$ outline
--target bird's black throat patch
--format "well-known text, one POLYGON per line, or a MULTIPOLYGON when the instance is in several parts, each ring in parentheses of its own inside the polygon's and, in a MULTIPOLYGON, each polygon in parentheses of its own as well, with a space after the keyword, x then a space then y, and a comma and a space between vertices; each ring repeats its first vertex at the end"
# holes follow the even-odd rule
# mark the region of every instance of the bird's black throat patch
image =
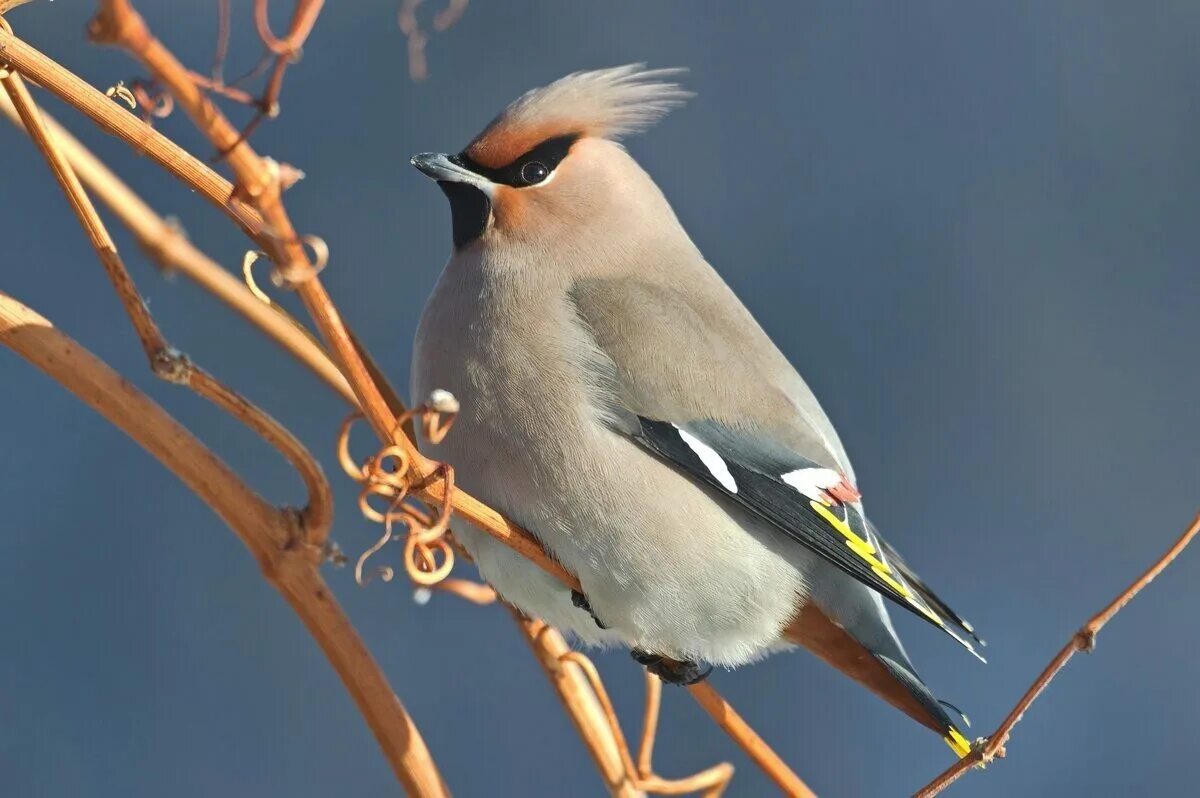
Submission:
POLYGON ((447 197, 451 206, 453 239, 455 248, 460 248, 479 238, 486 228, 491 212, 491 203, 485 194, 477 188, 462 182, 438 181, 439 186, 447 197))

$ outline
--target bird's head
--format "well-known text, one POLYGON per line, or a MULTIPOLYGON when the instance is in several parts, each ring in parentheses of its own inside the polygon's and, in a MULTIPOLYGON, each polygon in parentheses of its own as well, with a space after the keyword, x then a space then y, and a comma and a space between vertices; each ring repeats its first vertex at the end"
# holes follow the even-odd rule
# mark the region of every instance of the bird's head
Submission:
POLYGON ((437 182, 450 201, 455 248, 520 241, 546 243, 597 219, 610 219, 646 203, 665 203, 654 185, 618 143, 619 137, 643 130, 691 95, 671 80, 681 70, 647 70, 638 64, 601 70, 575 73, 518 97, 458 154, 423 153, 410 159, 414 166, 437 182))

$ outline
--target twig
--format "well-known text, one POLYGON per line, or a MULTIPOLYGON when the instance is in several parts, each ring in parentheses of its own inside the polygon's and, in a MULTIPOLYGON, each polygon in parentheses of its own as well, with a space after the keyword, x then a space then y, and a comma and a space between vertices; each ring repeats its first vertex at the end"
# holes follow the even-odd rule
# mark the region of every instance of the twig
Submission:
POLYGON ((987 741, 938 776, 915 794, 915 798, 930 798, 937 795, 973 767, 985 766, 997 758, 1005 757, 1005 748, 1014 727, 1067 663, 1079 652, 1089 653, 1094 649, 1097 634, 1118 612, 1165 569, 1188 545, 1200 530, 1200 514, 1173 545, 1150 567, 1100 612, 1092 618, 1073 636, 1044 669, 987 741))
POLYGON ((613 798, 636 798, 642 794, 633 784, 623 764, 618 742, 613 736, 600 704, 579 667, 575 663, 562 662, 561 658, 572 651, 559 633, 541 621, 528 619, 510 607, 509 608, 527 640, 593 759, 613 798))
MULTIPOLYGON (((15 69, 32 78, 68 104, 84 112, 97 126, 125 141, 227 213, 260 247, 276 249, 280 238, 266 234, 266 226, 257 210, 235 195, 233 185, 165 137, 119 107, 101 93, 11 33, 0 28, 0 50, 15 69)), ((363 408, 377 434, 388 440, 395 417, 361 357, 349 331, 345 327, 327 295, 316 280, 309 280, 302 296, 326 338, 337 341, 339 358, 359 365, 347 378, 356 388, 356 403, 363 405, 363 396, 371 399, 363 408)), ((460 489, 452 495, 455 512, 574 588, 579 582, 549 557, 526 531, 460 489)), ((224 135, 237 136, 236 131, 187 79, 178 81, 198 105, 196 113, 203 119, 205 114, 213 114, 224 135)), ((293 236, 288 255, 297 254, 296 269, 311 268, 298 241, 293 236)), ((407 435, 397 435, 396 442, 415 452, 427 471, 434 467, 418 453, 407 435)), ((440 483, 435 482, 423 494, 436 503, 443 499, 440 483)), ((135 41, 145 41, 149 36, 143 25, 130 31, 135 41)), ((252 177, 267 171, 267 167, 254 157, 252 177)), ((164 48, 155 41, 155 53, 164 48)), ((238 148, 250 149, 243 141, 238 148)))
POLYGON ((254 12, 256 27, 263 44, 276 56, 274 67, 259 105, 263 113, 271 119, 279 114, 278 100, 281 93, 283 77, 289 65, 297 60, 323 6, 324 0, 297 0, 287 36, 283 39, 276 38, 270 29, 267 0, 255 0, 254 12))
POLYGON ((276 38, 271 30, 268 15, 268 0, 255 0, 254 8, 256 29, 265 46, 272 52, 278 55, 290 56, 303 47, 322 9, 324 0, 298 0, 288 35, 283 39, 276 38))
POLYGON ((735 710, 707 681, 691 685, 687 688, 693 697, 721 728, 734 739, 746 753, 787 795, 797 798, 815 798, 815 794, 806 785, 735 710))
MULTIPOLYGON (((144 251, 165 271, 176 271, 193 280, 261 330, 267 337, 287 350, 347 401, 355 403, 353 391, 324 351, 308 336, 294 327, 289 317, 282 315, 252 295, 244 285, 188 241, 177 225, 160 216, 85 147, 43 110, 39 108, 43 120, 51 135, 89 193, 99 199, 133 234, 144 251)), ((5 93, 0 93, 0 111, 23 130, 18 114, 5 93)))
POLYGON ((479 606, 486 606, 494 603, 499 599, 492 586, 471 580, 451 577, 429 586, 434 590, 450 593, 479 606))
POLYGON ((217 0, 218 14, 218 23, 217 42, 212 66, 210 72, 212 82, 217 85, 223 85, 224 64, 228 52, 230 29, 230 0, 217 0))
POLYGON ((187 386, 240 421, 283 455, 303 478, 309 498, 301 514, 308 543, 321 548, 325 543, 332 520, 332 493, 319 465, 296 438, 267 414, 194 365, 169 345, 151 316, 104 225, 71 166, 58 147, 19 74, 11 73, 2 79, 2 83, 26 130, 42 152, 93 246, 131 321, 155 375, 167 381, 187 386))
MULTIPOLYGON (((428 64, 425 52, 428 39, 418 20, 417 11, 423 0, 401 0, 400 8, 397 14, 397 25, 406 38, 409 75, 411 79, 418 82, 427 79, 429 75, 428 64)), ((468 0, 448 0, 446 6, 434 17, 433 28, 440 32, 448 30, 462 17, 468 7, 468 0)))
POLYGON ((647 778, 653 773, 652 762, 653 750, 656 737, 661 705, 662 681, 646 669, 644 676, 646 695, 643 716, 643 728, 638 751, 637 770, 640 777, 647 778))
POLYGON ((0 342, 50 376, 128 435, 176 475, 229 525, 259 562, 265 579, 283 595, 322 649, 364 716, 402 785, 411 795, 438 798, 448 794, 417 728, 317 570, 312 547, 296 545, 301 536, 293 515, 270 506, 185 428, 155 403, 41 316, 10 297, 0 294, 0 342))
MULTIPOLYGON (((722 793, 733 775, 733 767, 727 763, 721 763, 691 776, 680 779, 666 779, 653 773, 649 757, 645 758, 644 774, 640 765, 635 765, 614 708, 596 668, 589 658, 579 652, 569 651, 558 658, 561 664, 572 663, 580 667, 600 705, 605 719, 617 744, 621 760, 627 779, 638 789, 661 795, 679 795, 699 791, 714 798, 722 793)), ((648 695, 648 706, 652 701, 657 707, 658 692, 652 690, 648 695)), ((642 755, 648 750, 643 739, 642 755)))
POLYGON ((258 212, 243 200, 234 196, 232 184, 203 163, 63 67, 8 31, 0 27, 0 53, 12 67, 85 114, 107 132, 116 136, 164 168, 184 184, 195 190, 223 211, 257 242, 264 241, 262 219, 258 212))

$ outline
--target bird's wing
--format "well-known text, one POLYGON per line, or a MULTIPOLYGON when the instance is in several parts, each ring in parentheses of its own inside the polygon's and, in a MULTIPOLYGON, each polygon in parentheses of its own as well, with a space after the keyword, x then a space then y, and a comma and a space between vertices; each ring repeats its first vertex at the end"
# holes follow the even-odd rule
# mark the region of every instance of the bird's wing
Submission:
POLYGON ((744 431, 735 431, 711 421, 674 422, 638 416, 640 429, 632 436, 638 443, 767 521, 869 587, 940 628, 981 659, 975 645, 980 642, 971 629, 921 582, 912 583, 893 556, 894 551, 871 529, 856 502, 834 500, 827 492, 841 481, 841 474, 795 455, 782 465, 777 448, 744 431))
POLYGON ((788 365, 786 374, 764 374, 753 351, 765 344, 778 353, 756 324, 748 328, 740 314, 733 319, 697 308, 694 301, 665 289, 631 281, 590 281, 571 292, 580 320, 596 344, 596 352, 585 354, 586 365, 595 377, 596 397, 611 425, 651 452, 765 520, 870 588, 943 630, 979 658, 975 632, 906 567, 866 520, 853 488, 845 481, 845 455, 819 407, 812 401, 824 430, 776 384, 791 381, 803 384, 788 365), (663 344, 672 339, 682 344, 671 349, 663 344))

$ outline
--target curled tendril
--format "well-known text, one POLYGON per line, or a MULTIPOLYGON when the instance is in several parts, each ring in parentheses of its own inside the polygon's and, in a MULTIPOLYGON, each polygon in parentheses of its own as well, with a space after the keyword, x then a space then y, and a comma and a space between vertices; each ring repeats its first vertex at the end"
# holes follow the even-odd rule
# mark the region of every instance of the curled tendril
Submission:
MULTIPOLYGON (((370 521, 385 525, 384 534, 358 558, 355 569, 356 582, 364 586, 376 576, 388 582, 395 576, 393 570, 386 566, 364 576, 368 560, 393 541, 404 540, 403 559, 405 570, 414 583, 428 587, 436 585, 446 578, 453 568, 455 555, 447 536, 452 509, 455 470, 447 464, 438 464, 430 474, 421 476, 414 469, 412 459, 404 447, 393 444, 384 447, 363 462, 357 461, 350 452, 350 433, 361 414, 353 413, 343 423, 338 434, 337 453, 339 463, 349 477, 362 485, 358 499, 360 511, 370 521), (414 503, 411 495, 414 489, 423 488, 440 480, 443 484, 442 498, 437 506, 427 510, 414 503)), ((420 419, 423 431, 431 441, 440 442, 447 434, 459 409, 458 403, 449 392, 437 391, 423 404, 407 411, 397 419, 397 429, 411 419, 420 419)))
POLYGON ((254 266, 259 260, 267 257, 264 252, 251 250, 246 252, 243 258, 242 270, 244 282, 254 296, 284 318, 305 337, 318 348, 322 348, 322 344, 311 331, 271 298, 258 284, 253 271, 254 266))
POLYGON ((316 277, 328 264, 330 253, 329 247, 323 239, 314 235, 305 235, 300 240, 301 244, 311 250, 312 256, 312 267, 291 269, 277 268, 271 273, 271 280, 276 287, 291 289, 316 277))
POLYGON ((104 92, 107 97, 120 100, 126 104, 132 111, 138 108, 138 102, 133 92, 125 85, 124 81, 119 81, 115 86, 111 86, 104 92))

